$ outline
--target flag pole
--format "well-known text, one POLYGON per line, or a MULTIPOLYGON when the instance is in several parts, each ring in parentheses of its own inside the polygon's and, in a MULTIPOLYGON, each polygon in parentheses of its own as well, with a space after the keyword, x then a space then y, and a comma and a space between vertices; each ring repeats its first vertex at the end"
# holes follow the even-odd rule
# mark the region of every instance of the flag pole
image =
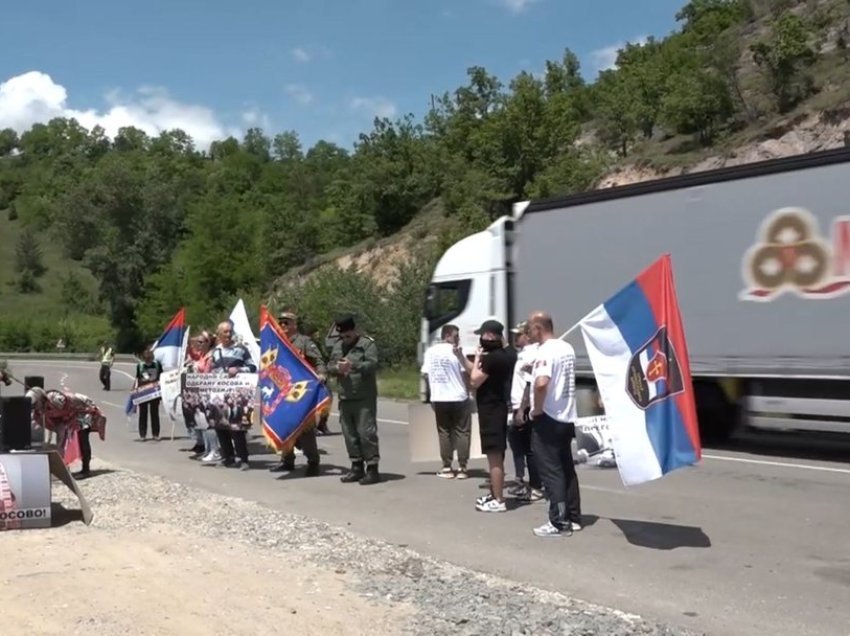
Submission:
POLYGON ((566 331, 558 339, 564 339, 577 329, 579 328, 582 322, 596 310, 595 308, 590 312, 589 312, 566 331))

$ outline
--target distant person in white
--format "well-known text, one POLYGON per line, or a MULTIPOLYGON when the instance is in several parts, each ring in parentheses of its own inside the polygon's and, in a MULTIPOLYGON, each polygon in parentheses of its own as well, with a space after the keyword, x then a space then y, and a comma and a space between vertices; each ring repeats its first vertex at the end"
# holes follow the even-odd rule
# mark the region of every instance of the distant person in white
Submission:
POLYGON ((581 528, 581 516, 579 486, 572 455, 571 443, 574 436, 577 413, 575 401, 575 352, 571 345, 555 336, 551 317, 543 312, 534 312, 529 318, 529 334, 531 341, 539 344, 532 373, 531 412, 534 457, 549 500, 549 522, 533 530, 538 537, 568 536, 581 528))
POLYGON ((435 413, 442 464, 442 469, 437 473, 438 477, 463 479, 467 478, 467 466, 470 450, 471 417, 470 413, 468 375, 458 359, 459 343, 459 329, 454 325, 445 325, 441 331, 441 341, 434 344, 426 351, 421 369, 427 383, 431 403, 435 413), (453 457, 456 451, 459 467, 456 474, 453 469, 453 457))

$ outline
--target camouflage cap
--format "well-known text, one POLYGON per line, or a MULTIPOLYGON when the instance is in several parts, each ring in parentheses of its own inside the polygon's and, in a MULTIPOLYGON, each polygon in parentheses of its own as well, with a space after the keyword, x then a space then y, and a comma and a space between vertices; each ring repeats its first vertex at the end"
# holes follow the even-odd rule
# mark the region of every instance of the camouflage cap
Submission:
POLYGON ((509 331, 513 334, 524 334, 528 333, 528 321, 522 321, 509 331))

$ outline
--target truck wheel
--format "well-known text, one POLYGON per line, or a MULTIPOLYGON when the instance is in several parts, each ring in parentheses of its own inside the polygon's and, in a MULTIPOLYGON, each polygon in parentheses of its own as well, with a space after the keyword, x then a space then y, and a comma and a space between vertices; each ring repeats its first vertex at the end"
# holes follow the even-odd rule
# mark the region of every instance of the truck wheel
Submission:
POLYGON ((729 400, 719 385, 713 382, 695 382, 696 406, 701 439, 703 443, 717 443, 727 441, 737 429, 740 419, 738 406, 729 400))

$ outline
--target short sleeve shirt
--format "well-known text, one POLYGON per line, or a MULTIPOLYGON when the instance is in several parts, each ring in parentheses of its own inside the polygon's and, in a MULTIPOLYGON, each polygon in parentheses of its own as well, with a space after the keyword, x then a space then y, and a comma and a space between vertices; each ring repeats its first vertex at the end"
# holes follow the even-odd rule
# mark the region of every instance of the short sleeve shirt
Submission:
POLYGON ((512 348, 501 348, 485 353, 481 359, 481 370, 489 376, 478 388, 476 392, 476 400, 479 405, 486 404, 497 404, 510 405, 510 390, 513 372, 517 356, 516 351, 512 348))
MULTIPOLYGON (((577 416, 577 411, 575 401, 575 353, 573 347, 568 343, 558 338, 552 338, 539 346, 536 353, 532 374, 534 383, 540 377, 546 377, 550 378, 544 402, 541 410, 550 417, 558 421, 568 423, 575 423, 577 416)), ((531 395, 532 409, 536 410, 534 391, 531 395)))

